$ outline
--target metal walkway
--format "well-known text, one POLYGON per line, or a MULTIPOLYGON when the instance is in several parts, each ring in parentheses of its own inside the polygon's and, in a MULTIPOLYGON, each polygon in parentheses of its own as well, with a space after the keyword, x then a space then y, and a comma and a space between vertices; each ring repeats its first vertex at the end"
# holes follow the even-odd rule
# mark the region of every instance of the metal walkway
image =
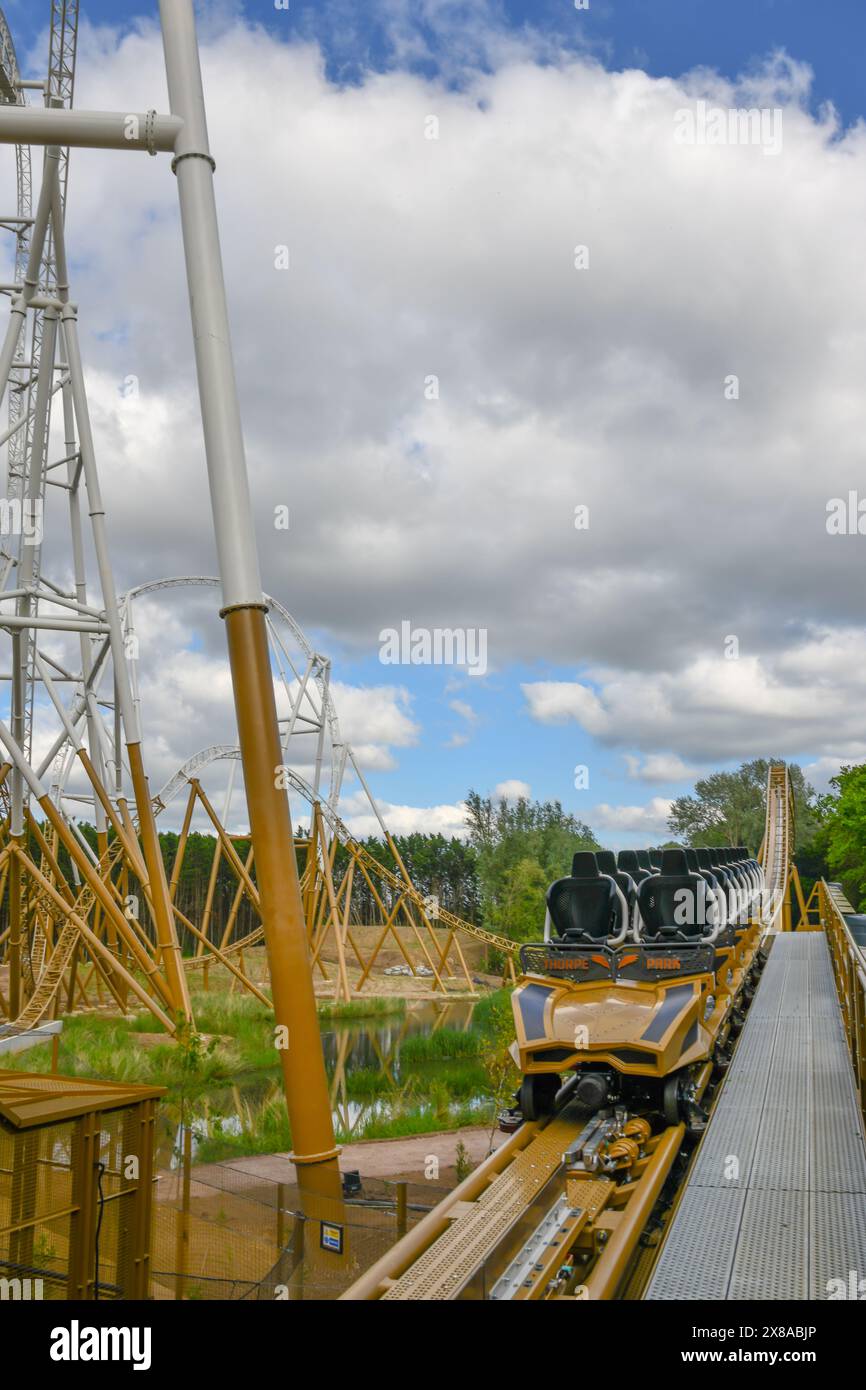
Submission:
POLYGON ((866 1279, 866 1145, 824 932, 776 934, 755 999, 645 1297, 652 1300, 718 1300, 827 1299, 829 1280, 866 1279))

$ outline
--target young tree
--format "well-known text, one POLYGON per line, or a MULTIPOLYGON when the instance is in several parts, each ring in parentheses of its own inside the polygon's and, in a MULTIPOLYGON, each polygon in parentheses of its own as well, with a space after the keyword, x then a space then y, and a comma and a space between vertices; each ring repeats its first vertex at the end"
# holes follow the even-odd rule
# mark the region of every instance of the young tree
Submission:
POLYGON ((514 802, 501 800, 497 803, 470 790, 466 802, 470 845, 476 853, 483 920, 494 930, 515 940, 539 939, 543 928, 545 890, 553 880, 569 874, 572 854, 577 850, 601 848, 590 827, 564 811, 559 802, 534 802, 521 798, 514 802))

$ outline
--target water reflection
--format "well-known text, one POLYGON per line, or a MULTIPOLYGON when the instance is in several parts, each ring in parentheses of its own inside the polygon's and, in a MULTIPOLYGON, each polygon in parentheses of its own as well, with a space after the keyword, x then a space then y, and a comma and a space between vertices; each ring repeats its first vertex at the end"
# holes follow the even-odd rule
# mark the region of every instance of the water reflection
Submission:
MULTIPOLYGON (((424 1001, 408 1006, 405 1013, 361 1019, 322 1021, 321 1030, 335 1128, 346 1137, 358 1133, 372 1118, 387 1119, 410 1099, 422 1102, 406 1066, 401 1064, 401 1047, 408 1037, 431 1036, 443 1028, 464 1032, 471 1028, 474 1002, 463 1000, 452 1002, 424 1001)), ((276 1131, 284 1119, 282 1082, 275 1068, 275 1072, 240 1078, 235 1084, 214 1087, 181 1105, 179 1098, 170 1096, 162 1108, 163 1125, 158 1148, 159 1167, 168 1168, 177 1165, 183 1123, 191 1129, 193 1158, 201 1157, 203 1143, 218 1136, 260 1135, 274 1129, 274 1151, 281 1147, 276 1131)), ((427 1080, 446 1079, 448 1062, 424 1062, 422 1069, 427 1080)), ((479 1110, 488 1103, 480 1083, 476 1092, 460 1095, 460 1104, 479 1110)))

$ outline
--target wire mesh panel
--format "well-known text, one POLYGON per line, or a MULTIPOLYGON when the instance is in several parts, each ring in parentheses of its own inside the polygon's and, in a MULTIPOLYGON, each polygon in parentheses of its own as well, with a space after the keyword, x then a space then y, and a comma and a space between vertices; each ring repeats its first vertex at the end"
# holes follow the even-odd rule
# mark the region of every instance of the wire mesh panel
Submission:
POLYGON ((448 1189, 419 1184, 365 1178, 356 1196, 341 1200, 318 1196, 310 1208, 294 1181, 279 1182, 223 1163, 180 1167, 170 1176, 161 1174, 157 1189, 151 1292, 154 1299, 296 1301, 335 1299, 435 1205, 448 1189))
POLYGON ((44 1300, 138 1299, 148 1297, 156 1098, 163 1093, 158 1088, 128 1087, 54 1076, 0 1072, 0 1299, 44 1300))
POLYGON ((0 1277, 6 1281, 0 1288, 0 1292, 7 1299, 53 1299, 66 1297, 71 1201, 71 1166, 72 1126, 59 1125, 43 1130, 18 1132, 0 1120, 0 1277))

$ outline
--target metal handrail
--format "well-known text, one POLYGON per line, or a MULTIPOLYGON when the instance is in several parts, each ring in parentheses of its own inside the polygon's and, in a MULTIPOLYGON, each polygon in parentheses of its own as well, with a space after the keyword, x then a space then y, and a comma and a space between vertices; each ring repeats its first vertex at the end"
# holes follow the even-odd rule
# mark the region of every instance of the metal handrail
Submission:
POLYGON ((839 887, 822 879, 819 884, 819 902, 820 922, 828 941, 834 977, 862 1115, 866 1121, 866 953, 854 938, 846 918, 855 914, 854 910, 839 887))

